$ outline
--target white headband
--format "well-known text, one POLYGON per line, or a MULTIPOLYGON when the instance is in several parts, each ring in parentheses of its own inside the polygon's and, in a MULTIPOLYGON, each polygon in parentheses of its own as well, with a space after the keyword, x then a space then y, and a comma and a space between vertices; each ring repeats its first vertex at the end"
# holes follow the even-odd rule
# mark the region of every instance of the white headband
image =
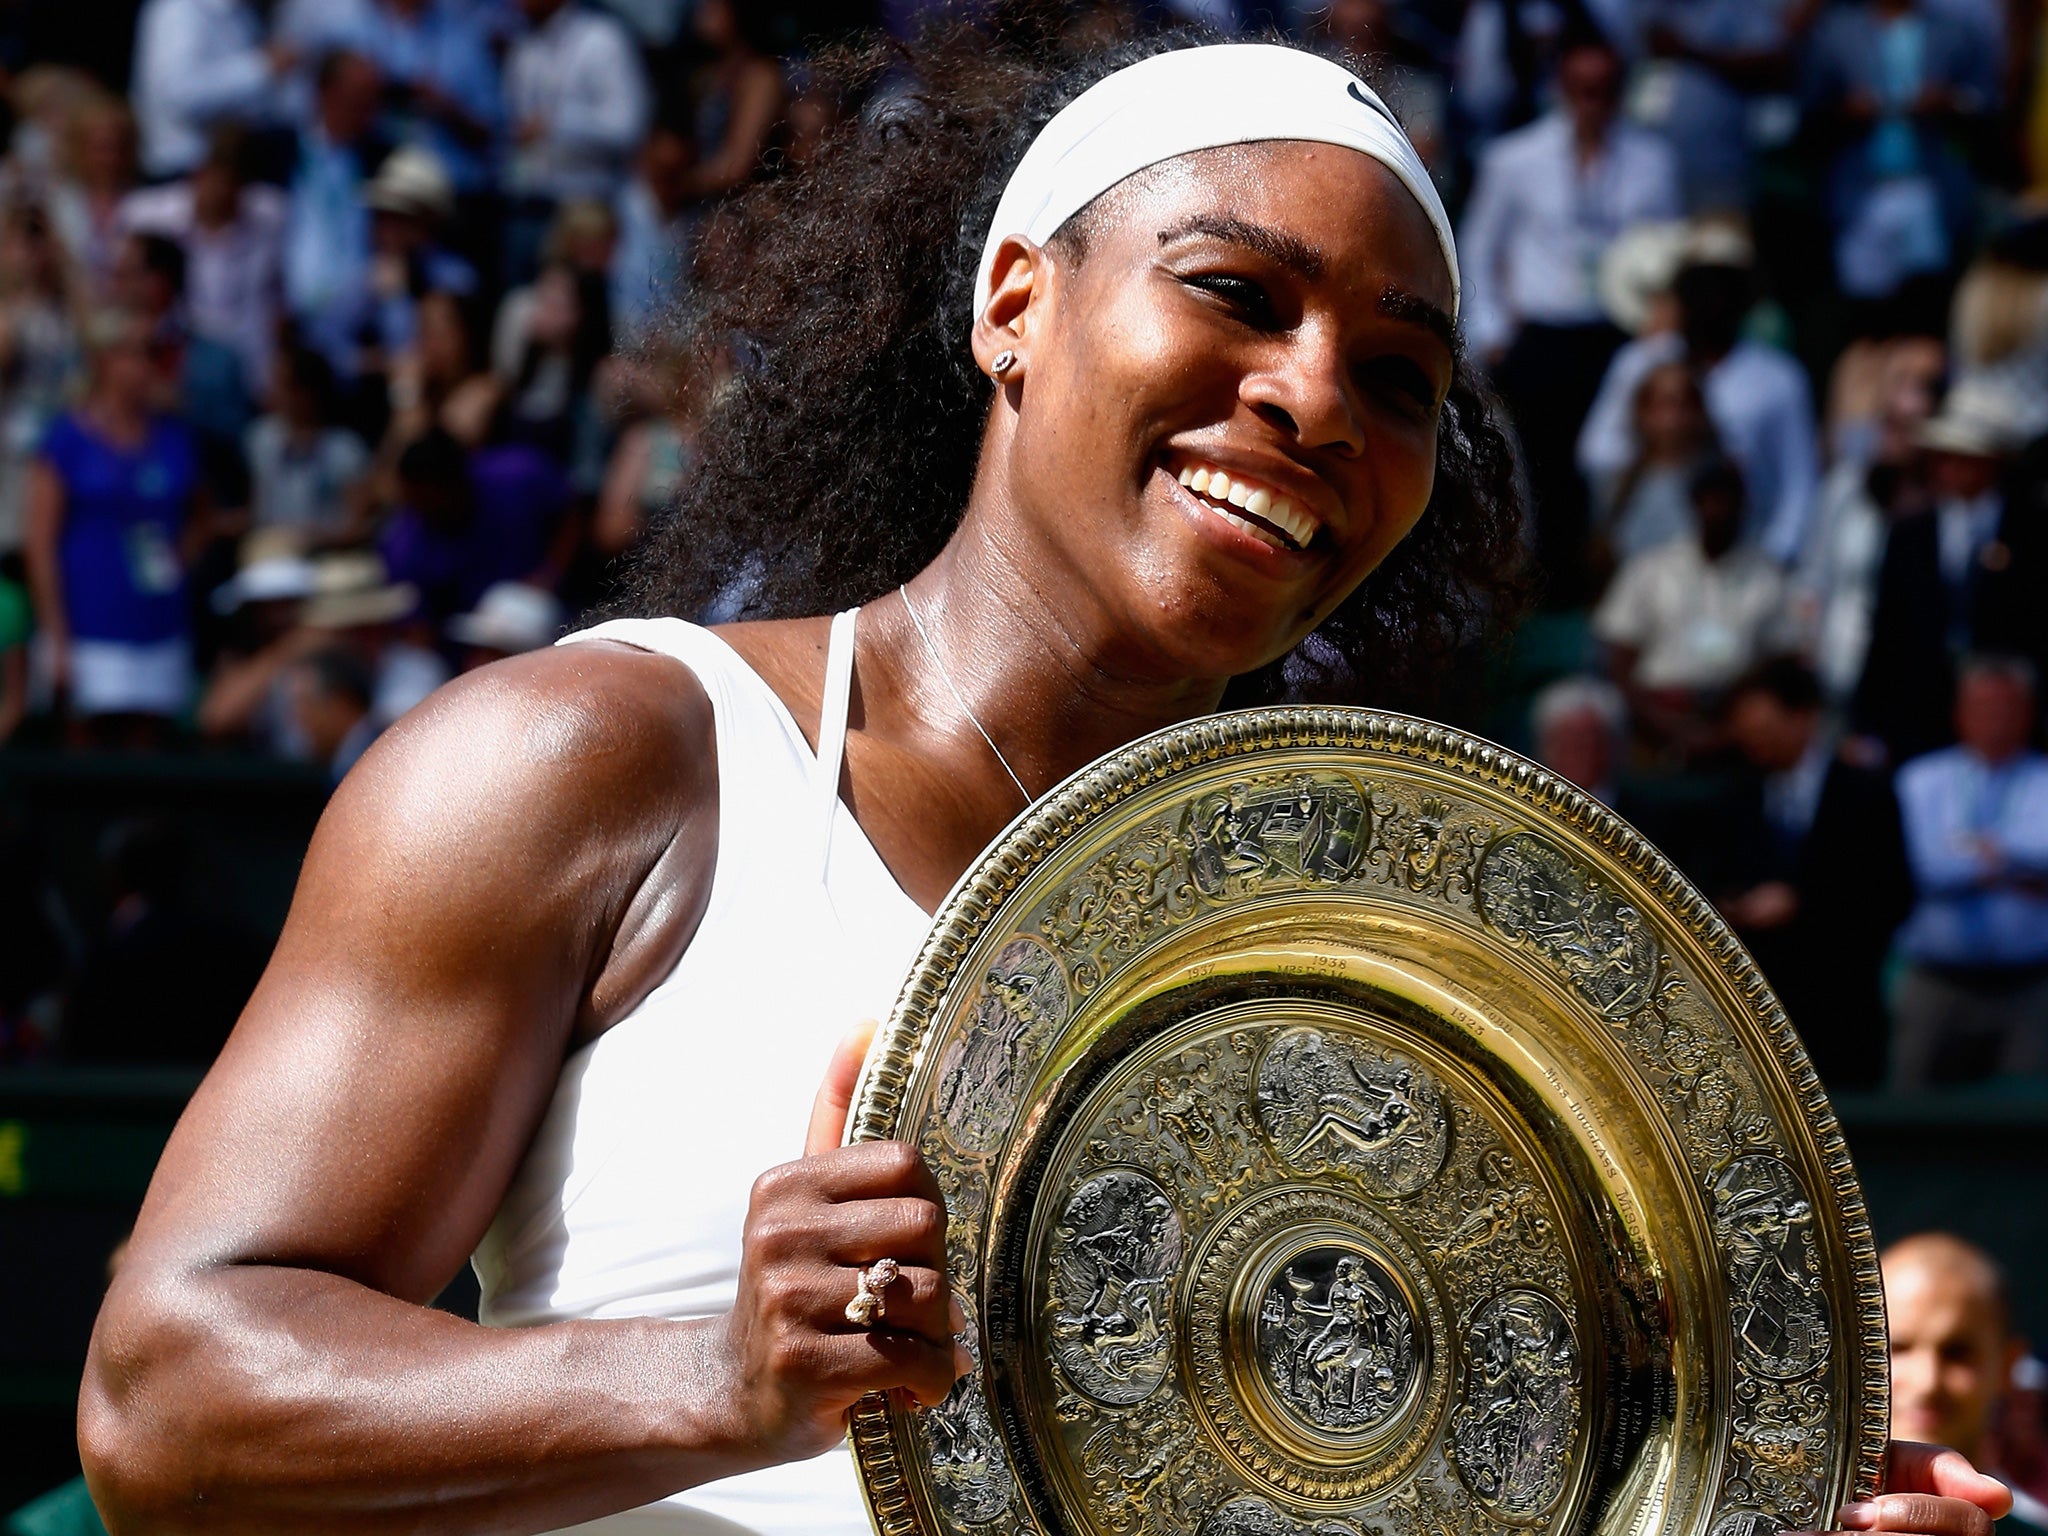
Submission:
POLYGON ((1296 140, 1342 145, 1366 154, 1392 171, 1418 202, 1434 227, 1451 278, 1454 316, 1461 287, 1451 224, 1424 164, 1380 97, 1355 75, 1332 61, 1294 48, 1269 44, 1219 44, 1175 50, 1144 59, 1098 82, 1055 115, 1029 147, 1003 192, 991 224, 979 266, 972 319, 978 319, 990 298, 995 257, 1002 240, 1016 233, 1042 245, 1074 214, 1134 173, 1177 156, 1208 148, 1259 141, 1296 140))

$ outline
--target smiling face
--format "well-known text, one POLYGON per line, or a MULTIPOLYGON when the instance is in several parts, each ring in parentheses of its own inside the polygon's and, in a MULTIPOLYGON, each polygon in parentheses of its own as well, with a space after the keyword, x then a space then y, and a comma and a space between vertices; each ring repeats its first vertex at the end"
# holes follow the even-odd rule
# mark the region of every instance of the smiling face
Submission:
POLYGON ((1007 348, 1020 360, 995 406, 981 467, 1001 522, 988 530, 1041 592, 1092 604, 1103 627, 1124 641, 1129 664, 1160 674, 1227 678, 1283 656, 1357 587, 1422 516, 1433 487, 1439 407, 1452 378, 1451 281, 1430 222, 1410 193, 1381 164, 1349 148, 1287 141, 1200 151, 1139 174, 1104 196, 1044 252, 1012 239, 998 252, 994 293, 975 335, 983 366, 1007 348))

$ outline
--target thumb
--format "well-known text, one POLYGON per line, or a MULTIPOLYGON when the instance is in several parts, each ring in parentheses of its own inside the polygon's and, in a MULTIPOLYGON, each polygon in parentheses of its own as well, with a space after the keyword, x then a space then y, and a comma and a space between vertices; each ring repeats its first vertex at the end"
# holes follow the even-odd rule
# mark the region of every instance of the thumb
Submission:
POLYGON ((875 1020, 862 1020, 837 1045, 815 1099, 805 1146, 804 1156, 814 1156, 838 1148, 844 1140, 845 1125, 861 1070, 878 1025, 875 1020))
POLYGON ((1942 1497, 1962 1499, 1977 1506, 1997 1520, 2011 1508, 2011 1492, 1998 1480, 1978 1472, 1964 1455, 1946 1447, 1894 1440, 1890 1448, 1887 1491, 1929 1493, 1942 1497))

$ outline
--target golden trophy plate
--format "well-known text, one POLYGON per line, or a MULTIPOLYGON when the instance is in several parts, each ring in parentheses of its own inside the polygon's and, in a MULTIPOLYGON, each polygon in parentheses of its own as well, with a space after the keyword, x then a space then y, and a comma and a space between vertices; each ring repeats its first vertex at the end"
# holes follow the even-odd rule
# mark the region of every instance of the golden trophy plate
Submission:
POLYGON ((944 907, 867 1066, 849 1135, 911 1140, 929 1158, 949 1201, 949 1264, 978 1368, 935 1410, 875 1397, 855 1411, 852 1441, 876 1527, 888 1536, 1489 1536, 1753 1536, 1828 1525, 1838 1503, 1876 1491, 1887 1438, 1887 1352, 1878 1272, 1866 1212, 1835 1117, 1786 1017, 1747 955, 1701 896, 1629 826, 1561 780, 1499 748, 1420 721, 1350 710, 1276 709, 1217 716, 1154 735, 1088 768, 1030 808, 963 879, 944 907))

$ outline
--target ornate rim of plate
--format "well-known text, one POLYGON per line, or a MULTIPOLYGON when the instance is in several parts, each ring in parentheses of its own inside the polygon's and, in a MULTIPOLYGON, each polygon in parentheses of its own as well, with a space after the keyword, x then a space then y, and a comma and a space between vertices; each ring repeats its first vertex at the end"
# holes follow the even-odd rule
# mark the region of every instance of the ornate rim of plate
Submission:
POLYGON ((1359 710, 1281 707, 1214 716, 1152 735, 1085 768, 1025 811, 944 903, 860 1082, 848 1139, 910 1138, 932 1161, 950 1202, 949 1259, 977 1369, 934 1411, 873 1397, 852 1415, 851 1442, 876 1528, 887 1536, 1100 1531, 1125 1536, 1436 1536, 1581 1531, 1607 1536, 1747 1536, 1824 1524, 1837 1503, 1877 1491, 1888 1435, 1887 1345, 1874 1241, 1840 1128, 1790 1024, 1754 964, 1712 908, 1638 833, 1578 789, 1500 747, 1425 721, 1359 710))

